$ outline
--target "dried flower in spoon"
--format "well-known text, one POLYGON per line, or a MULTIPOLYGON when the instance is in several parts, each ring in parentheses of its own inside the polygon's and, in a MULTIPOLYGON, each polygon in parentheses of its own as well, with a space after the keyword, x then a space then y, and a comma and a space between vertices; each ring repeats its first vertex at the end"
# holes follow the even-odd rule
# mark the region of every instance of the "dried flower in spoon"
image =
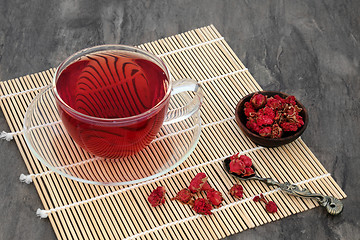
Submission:
POLYGON ((230 159, 231 160, 229 164, 230 170, 230 172, 237 174, 243 177, 245 177, 250 176, 254 174, 254 171, 252 167, 252 160, 248 157, 244 155, 241 155, 238 153, 231 156, 230 159))

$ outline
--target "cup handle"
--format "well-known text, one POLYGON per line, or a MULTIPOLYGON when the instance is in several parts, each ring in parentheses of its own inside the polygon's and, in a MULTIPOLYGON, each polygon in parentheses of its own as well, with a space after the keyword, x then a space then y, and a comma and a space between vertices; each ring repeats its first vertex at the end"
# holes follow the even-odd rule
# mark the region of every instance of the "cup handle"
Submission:
POLYGON ((163 123, 163 125, 165 125, 181 121, 189 117, 199 110, 202 104, 203 100, 203 93, 202 89, 199 84, 195 81, 191 79, 182 79, 173 83, 173 87, 172 89, 171 96, 179 93, 187 91, 191 91, 195 94, 191 100, 184 106, 176 109, 171 110, 166 114, 165 119, 163 123))

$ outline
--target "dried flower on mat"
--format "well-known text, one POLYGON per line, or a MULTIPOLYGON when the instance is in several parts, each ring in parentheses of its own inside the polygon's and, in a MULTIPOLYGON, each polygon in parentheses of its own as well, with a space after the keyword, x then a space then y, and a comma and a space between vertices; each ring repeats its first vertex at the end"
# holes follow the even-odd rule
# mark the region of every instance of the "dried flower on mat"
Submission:
POLYGON ((207 177, 205 173, 201 172, 200 172, 192 179, 188 188, 192 193, 196 193, 200 191, 205 183, 206 183, 208 178, 207 177))
POLYGON ((289 96, 285 98, 280 97, 278 94, 273 97, 268 97, 261 94, 255 93, 250 100, 244 104, 244 113, 247 117, 246 127, 253 132, 258 134, 263 137, 270 138, 281 138, 284 133, 289 132, 293 132, 297 131, 300 127, 304 125, 304 122, 302 118, 299 114, 302 110, 296 103, 296 100, 294 96, 289 96))
POLYGON ((210 215, 212 214, 211 210, 213 209, 211 202, 207 199, 201 198, 199 198, 195 200, 193 204, 192 209, 197 213, 205 215, 210 215))
POLYGON ((229 192, 230 194, 231 195, 236 198, 241 199, 243 196, 243 188, 242 186, 238 184, 234 184, 230 190, 229 192))
POLYGON ((258 195, 260 196, 255 196, 253 199, 253 201, 258 202, 264 202, 266 204, 265 207, 267 212, 272 213, 276 213, 277 211, 277 205, 272 201, 267 201, 263 195, 263 194, 258 195))
POLYGON ((150 203, 152 207, 155 207, 160 205, 164 203, 165 203, 165 194, 166 190, 165 187, 161 186, 160 186, 153 190, 152 193, 149 195, 148 199, 149 204, 150 203))
POLYGON ((218 191, 214 190, 216 189, 212 189, 208 191, 207 192, 207 198, 213 205, 218 207, 219 206, 220 206, 223 200, 222 193, 218 191))
POLYGON ((170 200, 176 200, 182 203, 183 204, 189 204, 191 205, 193 201, 192 196, 193 198, 193 193, 191 193, 191 191, 189 189, 185 188, 183 189, 177 193, 176 197, 175 197, 170 200))
POLYGON ((206 192, 212 189, 212 188, 209 184, 208 182, 205 182, 202 187, 201 190, 202 191, 206 191, 206 192))
POLYGON ((277 205, 272 201, 268 201, 266 205, 266 208, 267 212, 272 213, 276 213, 277 211, 277 205))

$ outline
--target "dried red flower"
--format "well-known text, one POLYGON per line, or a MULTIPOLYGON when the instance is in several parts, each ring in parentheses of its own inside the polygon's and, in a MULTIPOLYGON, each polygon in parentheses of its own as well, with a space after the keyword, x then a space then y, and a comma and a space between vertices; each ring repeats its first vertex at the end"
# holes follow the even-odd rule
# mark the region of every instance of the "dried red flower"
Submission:
POLYGON ((252 162, 251 158, 245 155, 242 155, 238 158, 243 161, 246 167, 250 167, 252 166, 252 162))
POLYGON ((263 137, 271 137, 272 135, 272 127, 266 127, 262 128, 259 132, 259 135, 263 137))
POLYGON ((264 107, 266 103, 266 98, 265 96, 261 94, 255 93, 250 100, 251 103, 255 109, 258 109, 264 107))
POLYGON ((244 173, 241 175, 244 177, 250 176, 255 174, 254 170, 251 168, 247 168, 249 167, 245 168, 244 173))
POLYGON ((277 211, 277 206, 273 201, 269 201, 267 202, 265 207, 266 207, 267 212, 272 213, 276 213, 277 211))
POLYGON ((275 124, 272 126, 271 133, 271 138, 280 138, 282 136, 283 132, 282 128, 277 124, 275 124))
POLYGON ((252 201, 259 202, 261 201, 265 203, 265 208, 267 212, 271 213, 275 213, 277 212, 277 208, 276 204, 272 201, 267 201, 263 195, 263 194, 258 195, 260 196, 256 196, 252 199, 254 200, 252 201))
POLYGON ((192 207, 195 212, 201 214, 206 215, 210 215, 212 214, 211 210, 213 209, 211 202, 207 199, 201 198, 199 198, 195 200, 192 207))
POLYGON ((192 179, 188 188, 192 193, 195 193, 200 191, 207 180, 207 177, 205 173, 201 172, 200 172, 192 179))
POLYGON ((243 161, 239 159, 235 159, 233 160, 229 163, 230 171, 230 172, 235 173, 239 175, 240 175, 244 172, 245 168, 245 165, 243 161))
POLYGON ((283 130, 284 131, 297 131, 298 129, 297 123, 293 122, 283 122, 282 124, 281 122, 281 127, 283 130))
POLYGON ((201 191, 208 191, 212 189, 212 188, 209 184, 208 182, 205 182, 201 188, 201 191))
POLYGON ((249 118, 249 119, 246 124, 246 127, 252 131, 257 133, 259 132, 261 128, 260 127, 257 123, 255 119, 249 118))
POLYGON ((222 193, 214 189, 210 189, 212 190, 207 191, 207 197, 210 202, 215 206, 220 206, 223 200, 222 193))
POLYGON ((254 202, 259 202, 260 201, 260 197, 259 196, 255 196, 253 199, 254 202))
POLYGON ((185 188, 181 190, 177 193, 176 197, 175 197, 170 200, 176 200, 182 203, 183 204, 190 204, 192 200, 193 195, 189 189, 185 188))
MULTIPOLYGON (((283 103, 284 105, 283 101, 280 100, 272 97, 271 97, 267 99, 267 103, 266 106, 271 108, 275 110, 279 110, 283 108, 283 103)), ((280 97, 277 95, 276 95, 276 96, 280 97)))
POLYGON ((243 188, 242 186, 238 184, 234 184, 230 190, 229 192, 230 194, 231 195, 236 198, 241 199, 243 196, 243 188))
POLYGON ((161 186, 160 186, 153 190, 152 193, 149 195, 148 199, 149 204, 150 203, 152 207, 155 207, 160 205, 164 203, 165 203, 165 194, 166 190, 165 187, 161 186))
POLYGON ((294 106, 296 105, 296 101, 295 96, 288 96, 285 100, 285 102, 294 106))
POLYGON ((271 125, 274 121, 273 118, 269 117, 270 116, 260 114, 256 119, 256 124, 259 126, 267 125, 271 125))
POLYGON ((250 102, 246 102, 244 106, 245 106, 244 111, 246 116, 249 117, 254 117, 256 115, 256 111, 250 102))

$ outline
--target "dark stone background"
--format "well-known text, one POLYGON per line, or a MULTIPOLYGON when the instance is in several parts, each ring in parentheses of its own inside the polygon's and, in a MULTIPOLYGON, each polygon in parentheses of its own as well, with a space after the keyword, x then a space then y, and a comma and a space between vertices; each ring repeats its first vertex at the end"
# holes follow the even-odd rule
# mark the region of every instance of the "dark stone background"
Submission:
MULTIPOLYGON (((249 230, 227 239, 359 239, 360 233, 359 221, 360 213, 359 175, 360 111, 360 44, 360 1, 338 1, 334 0, 320 1, 305 0, 299 1, 207 1, 203 0, 199 1, 96 1, 74 0, 59 1, 37 0, 28 1, 12 0, 0 0, 0 81, 44 70, 56 66, 69 55, 85 47, 108 43, 116 43, 136 45, 211 24, 216 27, 263 88, 267 90, 279 90, 294 95, 303 102, 309 111, 310 121, 308 128, 303 135, 303 139, 325 167, 348 195, 343 213, 336 217, 329 216, 321 207, 249 230)), ((35 217, 35 209, 42 206, 34 186, 20 183, 18 179, 20 173, 28 172, 14 142, 0 141, 0 239, 25 239, 30 240, 55 239, 49 220, 41 220, 35 217)), ((2 113, 0 113, 0 130, 9 130, 2 113)))

